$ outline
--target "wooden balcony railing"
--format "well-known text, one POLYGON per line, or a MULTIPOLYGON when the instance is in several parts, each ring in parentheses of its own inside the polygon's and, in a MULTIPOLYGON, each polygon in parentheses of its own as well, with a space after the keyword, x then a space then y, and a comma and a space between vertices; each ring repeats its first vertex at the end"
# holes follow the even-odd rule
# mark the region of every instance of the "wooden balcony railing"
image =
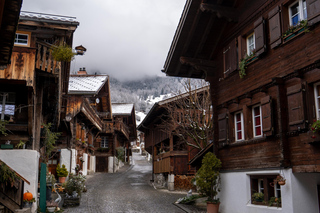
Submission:
POLYGON ((102 121, 97 114, 95 110, 96 109, 93 109, 88 100, 89 99, 84 98, 81 110, 94 125, 95 125, 101 132, 103 128, 103 124, 102 121))
POLYGON ((172 152, 168 152, 157 155, 153 161, 154 173, 158 174, 159 173, 171 173, 183 175, 181 174, 187 174, 188 170, 188 155, 187 151, 170 151, 172 152))
POLYGON ((55 47, 55 46, 45 42, 41 41, 37 41, 36 60, 35 64, 36 68, 41 70, 42 71, 54 74, 58 74, 61 68, 61 62, 54 60, 51 53, 52 53, 52 48, 55 47))
POLYGON ((114 127, 113 122, 106 122, 104 123, 105 133, 113 133, 114 131, 114 127))
POLYGON ((115 122, 114 128, 115 130, 121 132, 129 141, 129 135, 130 133, 129 128, 123 121, 117 120, 115 122))

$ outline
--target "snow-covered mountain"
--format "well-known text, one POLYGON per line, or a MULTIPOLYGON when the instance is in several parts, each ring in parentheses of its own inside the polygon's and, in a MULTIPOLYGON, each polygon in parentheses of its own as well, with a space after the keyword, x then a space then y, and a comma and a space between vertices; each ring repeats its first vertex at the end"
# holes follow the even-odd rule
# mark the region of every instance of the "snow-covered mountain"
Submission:
POLYGON ((139 80, 130 81, 122 82, 110 77, 111 103, 134 103, 136 112, 137 126, 142 122, 144 118, 155 103, 173 96, 172 94, 176 94, 180 91, 184 91, 183 81, 186 80, 182 78, 170 77, 161 77, 158 76, 154 77, 150 77, 139 80))

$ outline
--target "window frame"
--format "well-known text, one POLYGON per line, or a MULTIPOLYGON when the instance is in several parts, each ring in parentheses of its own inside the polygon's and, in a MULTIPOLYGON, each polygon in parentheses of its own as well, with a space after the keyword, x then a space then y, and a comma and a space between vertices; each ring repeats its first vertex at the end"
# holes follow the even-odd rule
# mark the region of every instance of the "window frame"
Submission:
MULTIPOLYGON (((278 174, 265 174, 253 175, 249 174, 250 180, 250 195, 252 199, 252 195, 257 192, 262 192, 264 195, 264 201, 261 202, 255 201, 251 199, 251 203, 253 205, 262 205, 269 206, 269 200, 273 197, 281 198, 282 193, 280 184, 279 186, 274 180, 276 179, 277 175, 278 174), (263 192, 261 186, 261 182, 263 182, 263 192), (269 181, 272 180, 274 181, 269 181), (259 185, 254 185, 257 184, 259 185)), ((280 207, 281 209, 282 204, 281 202, 280 207)))
POLYGON ((320 102, 319 104, 320 100, 320 95, 317 90, 317 87, 320 86, 320 82, 319 82, 315 84, 314 85, 314 93, 315 103, 316 119, 319 120, 320 120, 320 102))
POLYGON ((296 1, 289 5, 288 10, 289 18, 289 22, 290 26, 294 26, 298 25, 300 21, 305 20, 307 20, 307 11, 306 0, 300 0, 296 1), (298 2, 298 13, 297 13, 299 17, 298 20, 298 22, 294 25, 293 25, 292 20, 292 15, 293 17, 292 11, 293 10, 291 10, 293 6, 297 4, 298 2), (304 5, 304 1, 305 3, 305 8, 304 5))
POLYGON ((235 136, 235 140, 236 142, 243 141, 245 140, 244 133, 244 121, 243 112, 241 111, 239 112, 234 113, 234 122, 235 136), (238 139, 238 135, 237 133, 239 132, 237 128, 237 123, 240 123, 237 120, 237 115, 240 114, 240 118, 241 128, 241 134, 242 138, 240 139, 238 139))
POLYGON ((248 56, 252 55, 254 51, 256 46, 255 41, 255 33, 253 32, 247 36, 246 39, 247 54, 248 56), (249 40, 252 36, 252 44, 249 44, 249 40), (250 49, 250 45, 253 45, 253 49, 251 51, 250 49))
POLYGON ((253 136, 254 138, 258 138, 263 137, 263 130, 262 115, 262 111, 261 107, 262 108, 260 104, 253 106, 252 109, 252 116, 253 132, 253 136), (259 107, 259 113, 260 111, 259 117, 260 115, 260 128, 261 134, 259 135, 256 134, 256 127, 258 127, 259 125, 256 125, 256 122, 255 117, 258 117, 255 114, 255 113, 254 109, 256 108, 259 107))
POLYGON ((109 148, 109 142, 108 137, 104 136, 101 137, 100 147, 103 148, 109 148))
POLYGON ((17 31, 15 35, 14 45, 17 46, 26 47, 30 47, 31 32, 19 31, 17 31), (26 35, 27 37, 27 43, 24 43, 16 42, 16 36, 19 35, 26 35))
POLYGON ((15 113, 16 93, 14 92, 0 92, 0 118, 6 120, 5 116, 6 117, 7 116, 10 121, 12 116, 13 117, 15 113), (3 105, 5 106, 4 109, 4 114, 1 112, 3 111, 2 107, 3 105), (8 112, 10 113, 6 113, 6 111, 8 112), (4 104, 3 102, 4 100, 4 104), (8 98, 9 97, 11 98, 8 98))

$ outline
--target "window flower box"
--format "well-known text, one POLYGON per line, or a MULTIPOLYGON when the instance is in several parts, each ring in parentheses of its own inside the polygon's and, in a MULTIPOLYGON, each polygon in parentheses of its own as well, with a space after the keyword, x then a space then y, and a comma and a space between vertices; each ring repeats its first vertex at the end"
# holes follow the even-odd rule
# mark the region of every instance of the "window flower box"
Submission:
POLYGON ((13 144, 1 144, 1 149, 13 149, 13 144))
POLYGON ((289 27, 289 28, 283 35, 283 42, 285 43, 296 37, 301 34, 305 32, 309 32, 308 22, 306 20, 302 20, 297 25, 289 27))

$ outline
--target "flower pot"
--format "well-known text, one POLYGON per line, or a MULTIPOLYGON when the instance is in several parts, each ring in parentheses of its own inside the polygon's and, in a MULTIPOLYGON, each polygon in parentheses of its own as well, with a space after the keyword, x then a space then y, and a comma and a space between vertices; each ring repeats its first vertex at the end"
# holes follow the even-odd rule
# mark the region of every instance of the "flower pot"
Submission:
POLYGON ((219 212, 219 208, 220 202, 218 203, 207 202, 207 213, 217 213, 219 212))
MULTIPOLYGON (((31 208, 33 203, 29 202, 23 202, 24 205, 22 206, 25 208, 31 208)), ((1 211, 0 210, 0 212, 1 212, 1 211)))
POLYGON ((281 181, 278 181, 278 184, 281 185, 285 185, 285 180, 281 181))
POLYGON ((59 183, 64 183, 66 179, 66 177, 59 177, 59 183))
POLYGON ((54 212, 56 208, 57 207, 47 207, 47 211, 50 212, 54 212))

